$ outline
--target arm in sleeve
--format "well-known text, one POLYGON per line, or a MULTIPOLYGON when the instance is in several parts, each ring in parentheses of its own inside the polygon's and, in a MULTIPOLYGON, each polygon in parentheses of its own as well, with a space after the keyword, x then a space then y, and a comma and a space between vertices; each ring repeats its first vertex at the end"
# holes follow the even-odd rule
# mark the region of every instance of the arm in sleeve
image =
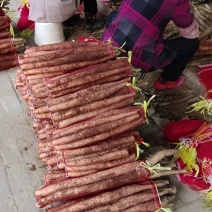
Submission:
POLYGON ((195 16, 192 23, 189 27, 185 28, 179 28, 179 34, 183 37, 188 38, 186 39, 191 39, 198 38, 199 36, 199 24, 197 22, 195 16))
POLYGON ((189 5, 189 0, 178 0, 178 3, 175 8, 172 16, 172 20, 176 26, 181 28, 185 28, 189 27, 192 23, 193 21, 194 15, 191 11, 190 4, 189 5))

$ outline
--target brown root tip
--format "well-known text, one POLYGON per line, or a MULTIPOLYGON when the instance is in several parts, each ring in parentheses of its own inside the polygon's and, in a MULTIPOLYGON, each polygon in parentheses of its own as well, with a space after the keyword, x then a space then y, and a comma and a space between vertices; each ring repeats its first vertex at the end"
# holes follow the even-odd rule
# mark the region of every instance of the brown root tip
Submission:
POLYGON ((151 156, 147 159, 147 160, 151 167, 152 166, 153 166, 166 157, 173 156, 177 154, 178 152, 178 150, 174 149, 164 149, 166 150, 162 150, 151 156))

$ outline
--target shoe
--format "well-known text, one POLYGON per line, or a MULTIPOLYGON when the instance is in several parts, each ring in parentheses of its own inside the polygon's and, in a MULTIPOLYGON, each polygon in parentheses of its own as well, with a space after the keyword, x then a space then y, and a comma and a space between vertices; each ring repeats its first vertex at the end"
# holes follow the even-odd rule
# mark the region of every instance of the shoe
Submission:
POLYGON ((63 25, 67 27, 74 27, 79 23, 80 19, 80 15, 76 14, 74 15, 70 18, 67 20, 63 22, 63 25))
POLYGON ((156 81, 155 80, 154 87, 158 90, 169 89, 178 87, 183 84, 186 80, 186 77, 182 75, 181 75, 177 81, 169 81, 163 82, 163 81, 161 77, 156 81))
POLYGON ((99 19, 96 19, 98 18, 94 15, 91 15, 87 13, 85 13, 85 28, 86 32, 89 32, 90 33, 103 28, 105 24, 105 22, 99 19))

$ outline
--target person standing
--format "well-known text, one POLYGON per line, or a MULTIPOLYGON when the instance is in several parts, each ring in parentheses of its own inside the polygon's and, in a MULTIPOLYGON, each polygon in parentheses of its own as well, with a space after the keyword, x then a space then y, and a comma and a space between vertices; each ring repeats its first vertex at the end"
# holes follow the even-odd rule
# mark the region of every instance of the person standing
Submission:
POLYGON ((41 23, 61 23, 68 20, 69 19, 73 16, 74 16, 77 10, 80 6, 83 1, 84 5, 85 21, 86 23, 85 30, 88 32, 92 32, 98 29, 103 28, 104 24, 104 23, 97 19, 97 14, 98 10, 97 5, 97 0, 38 0, 30 0, 30 4, 29 19, 30 20, 41 23))
POLYGON ((186 79, 182 74, 186 66, 193 56, 199 46, 199 26, 192 12, 189 4, 189 0, 123 0, 123 1, 118 11, 113 11, 108 15, 102 37, 102 41, 106 42, 110 41, 115 46, 119 47, 125 44, 123 47, 126 51, 132 51, 132 66, 136 68, 141 68, 143 73, 144 72, 154 71, 158 69, 164 69, 160 77, 154 84, 155 88, 159 90, 178 87, 184 83, 186 79), (170 40, 164 40, 164 31, 170 20, 173 21, 175 25, 179 28, 179 33, 180 37, 170 40))

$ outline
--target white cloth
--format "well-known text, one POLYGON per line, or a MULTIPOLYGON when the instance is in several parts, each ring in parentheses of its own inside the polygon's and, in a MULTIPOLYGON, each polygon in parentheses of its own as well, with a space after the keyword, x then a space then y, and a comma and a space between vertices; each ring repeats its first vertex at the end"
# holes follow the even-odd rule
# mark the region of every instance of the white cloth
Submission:
POLYGON ((60 23, 68 19, 73 16, 80 5, 80 0, 30 0, 30 4, 29 19, 30 20, 41 23, 60 23))
POLYGON ((195 16, 192 23, 189 27, 185 28, 179 28, 179 34, 183 37, 188 38, 186 39, 191 39, 198 38, 199 36, 199 26, 198 21, 197 23, 195 16))

